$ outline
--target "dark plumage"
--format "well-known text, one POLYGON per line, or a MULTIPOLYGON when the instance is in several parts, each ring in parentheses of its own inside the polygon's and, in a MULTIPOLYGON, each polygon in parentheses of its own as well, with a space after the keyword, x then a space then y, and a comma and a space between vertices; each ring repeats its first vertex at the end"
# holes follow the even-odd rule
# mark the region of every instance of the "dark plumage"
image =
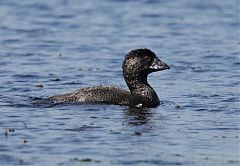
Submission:
POLYGON ((125 90, 114 87, 108 86, 98 86, 81 89, 77 91, 67 94, 49 97, 48 100, 54 103, 98 103, 113 104, 134 106, 141 107, 154 107, 158 106, 160 102, 158 97, 156 93, 152 87, 148 84, 147 79, 148 74, 154 72, 167 69, 170 69, 170 67, 159 59, 157 57, 151 50, 147 49, 136 49, 129 52, 126 56, 122 66, 124 78, 130 91, 125 90))

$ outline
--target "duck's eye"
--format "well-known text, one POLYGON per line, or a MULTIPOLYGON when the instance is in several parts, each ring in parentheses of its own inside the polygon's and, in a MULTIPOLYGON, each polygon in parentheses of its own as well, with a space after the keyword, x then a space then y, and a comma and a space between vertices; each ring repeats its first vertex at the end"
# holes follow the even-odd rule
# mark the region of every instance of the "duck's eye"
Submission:
POLYGON ((153 61, 154 60, 148 57, 145 57, 143 61, 145 65, 151 65, 153 61))

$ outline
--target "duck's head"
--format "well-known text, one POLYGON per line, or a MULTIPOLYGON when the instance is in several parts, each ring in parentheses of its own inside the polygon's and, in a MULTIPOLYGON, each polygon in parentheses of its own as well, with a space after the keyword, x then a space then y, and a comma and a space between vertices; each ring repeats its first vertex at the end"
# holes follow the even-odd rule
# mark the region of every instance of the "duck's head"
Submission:
POLYGON ((148 74, 154 72, 163 70, 170 69, 170 66, 169 66, 158 58, 155 53, 148 49, 144 48, 145 49, 135 49, 129 52, 125 57, 122 68, 123 68, 123 72, 126 74, 131 74, 129 73, 136 74, 148 74))
POLYGON ((169 66, 158 58, 155 53, 148 49, 144 48, 145 49, 135 49, 129 52, 125 57, 125 59, 122 66, 123 70, 123 74, 126 82, 127 83, 129 87, 129 85, 133 84, 134 81, 136 81, 148 84, 147 83, 147 75, 150 73, 163 70, 170 69, 170 66, 169 66))

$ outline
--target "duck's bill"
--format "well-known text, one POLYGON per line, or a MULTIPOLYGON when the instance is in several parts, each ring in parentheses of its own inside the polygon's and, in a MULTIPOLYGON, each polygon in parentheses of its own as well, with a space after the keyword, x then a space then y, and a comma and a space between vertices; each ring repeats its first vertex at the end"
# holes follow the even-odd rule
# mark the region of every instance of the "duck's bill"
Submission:
POLYGON ((149 68, 154 71, 159 71, 163 70, 170 69, 170 66, 165 63, 159 59, 157 58, 155 58, 152 64, 149 68))

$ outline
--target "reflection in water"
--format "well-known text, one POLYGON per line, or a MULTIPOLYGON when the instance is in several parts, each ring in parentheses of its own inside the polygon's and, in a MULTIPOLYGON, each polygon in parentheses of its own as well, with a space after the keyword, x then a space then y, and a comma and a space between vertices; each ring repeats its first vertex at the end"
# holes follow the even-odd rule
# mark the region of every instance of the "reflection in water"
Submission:
POLYGON ((239 29, 239 19, 238 1, 223 0, 195 1, 190 0, 178 1, 143 0, 139 1, 112 1, 108 0, 96 1, 59 1, 55 0, 41 1, 6 1, 0 0, 0 16, 1 20, 0 29, 1 34, 0 65, 0 165, 37 165, 41 160, 41 165, 167 165, 175 166, 180 165, 216 165, 220 166, 229 165, 239 165, 239 131, 235 126, 239 126, 239 88, 239 29), (126 106, 96 105, 52 105, 45 103, 32 103, 30 96, 45 96, 73 91, 83 87, 103 84, 126 87, 119 68, 125 53, 129 50, 141 47, 148 47, 154 50, 168 62, 174 65, 171 71, 152 75, 153 80, 152 85, 161 95, 163 100, 160 106, 156 108, 130 108, 126 106), (6 133, 9 139, 4 140, 6 133))
POLYGON ((124 112, 125 118, 126 120, 129 125, 143 125, 148 124, 153 116, 153 113, 152 113, 150 108, 138 108, 130 107, 125 109, 124 108, 124 112))

